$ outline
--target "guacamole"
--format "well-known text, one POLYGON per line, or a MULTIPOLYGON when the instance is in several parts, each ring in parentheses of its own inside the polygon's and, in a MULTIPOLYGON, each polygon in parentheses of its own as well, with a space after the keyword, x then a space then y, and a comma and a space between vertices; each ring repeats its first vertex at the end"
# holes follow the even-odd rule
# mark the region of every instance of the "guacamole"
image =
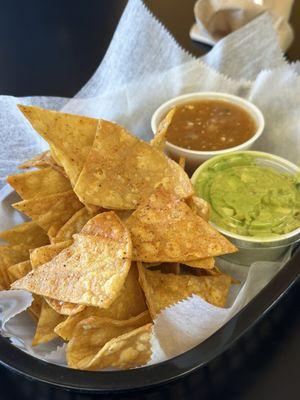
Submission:
POLYGON ((211 204, 212 210, 211 221, 225 230, 242 235, 260 237, 273 236, 287 233, 300 227, 300 176, 284 173, 279 170, 260 162, 256 156, 243 153, 237 153, 218 158, 199 174, 195 183, 195 189, 198 196, 203 198, 211 204))

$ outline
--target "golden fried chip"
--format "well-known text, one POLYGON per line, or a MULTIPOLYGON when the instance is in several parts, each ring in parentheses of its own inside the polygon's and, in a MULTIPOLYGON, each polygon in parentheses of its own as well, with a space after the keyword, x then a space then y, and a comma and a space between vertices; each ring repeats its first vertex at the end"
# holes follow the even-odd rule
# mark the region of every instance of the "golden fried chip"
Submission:
POLYGON ((215 229, 200 217, 196 215, 184 201, 173 194, 160 187, 146 200, 142 203, 134 213, 126 220, 126 224, 131 233, 133 246, 133 260, 149 262, 170 262, 175 261, 182 262, 200 259, 219 255, 236 251, 236 247, 232 244, 215 229))
POLYGON ((129 133, 122 127, 114 123, 100 120, 94 143, 75 186, 74 190, 83 203, 91 204, 110 209, 135 209, 142 199, 147 198, 157 186, 161 184, 165 187, 176 192, 179 197, 187 197, 193 193, 193 189, 190 180, 180 166, 168 158, 161 152, 155 149, 147 143, 140 140, 129 133))
POLYGON ((178 163, 181 167, 181 168, 185 169, 186 162, 186 158, 184 156, 180 156, 179 161, 178 159, 178 163))
POLYGON ((98 353, 84 369, 97 371, 108 367, 112 367, 122 369, 129 369, 145 365, 150 360, 152 351, 151 350, 151 342, 152 324, 150 323, 122 335, 107 342, 98 353))
POLYGON ((85 309, 85 305, 76 304, 68 302, 65 302, 49 298, 50 297, 45 297, 45 301, 47 302, 49 306, 59 314, 67 316, 71 316, 75 315, 79 313, 85 309))
POLYGON ((29 248, 34 248, 42 246, 48 244, 49 240, 46 234, 42 228, 34 222, 30 221, 16 226, 6 231, 0 232, 0 238, 8 242, 13 245, 23 244, 29 248))
POLYGON ((146 311, 127 320, 116 320, 108 318, 97 317, 93 316, 83 320, 79 323, 78 323, 68 344, 66 353, 67 357, 68 366, 72 368, 81 369, 85 369, 106 343, 112 339, 124 334, 151 322, 150 313, 146 311))
POLYGON ((45 168, 50 167, 58 171, 62 174, 66 176, 65 172, 62 167, 58 165, 51 155, 50 151, 49 150, 39 154, 31 159, 26 161, 17 168, 22 169, 27 169, 35 167, 38 168, 45 168))
POLYGON ((9 289, 10 282, 8 274, 8 267, 23 261, 27 260, 29 257, 29 252, 27 247, 23 245, 2 245, 0 248, 0 282, 1 286, 5 289, 9 289))
POLYGON ((214 268, 215 264, 215 262, 214 258, 210 257, 211 258, 205 258, 197 260, 189 261, 185 261, 184 264, 191 267, 196 268, 205 269, 209 270, 214 268))
POLYGON ((92 217, 98 213, 99 212, 93 213, 89 212, 85 207, 75 213, 60 229, 57 233, 53 240, 54 243, 62 242, 68 240, 72 239, 73 235, 80 232, 83 227, 92 217))
MULTIPOLYGON (((69 240, 67 241, 54 244, 37 248, 30 252, 30 259, 33 270, 34 269, 50 261, 63 250, 68 247, 73 243, 73 240, 69 240)), ((53 308, 57 313, 64 315, 73 315, 78 313, 82 311, 86 306, 74 304, 69 302, 64 302, 49 298, 46 297, 45 299, 49 306, 53 308)))
POLYGON ((12 283, 17 280, 23 277, 32 270, 31 264, 32 263, 28 260, 13 265, 9 267, 8 266, 7 272, 10 283, 12 283))
POLYGON ((63 316, 57 313, 44 301, 43 301, 39 318, 34 338, 31 346, 36 346, 43 343, 46 343, 56 338, 57 336, 54 331, 55 326, 64 320, 63 316))
POLYGON ((166 140, 166 136, 168 128, 171 123, 176 110, 175 106, 174 108, 173 108, 169 111, 165 117, 159 124, 158 129, 154 137, 151 141, 150 144, 155 148, 160 151, 164 151, 166 140))
POLYGON ((47 234, 49 238, 51 243, 55 243, 54 239, 61 228, 61 225, 59 221, 56 223, 55 223, 48 229, 47 234))
POLYGON ((48 196, 26 200, 13 204, 13 207, 22 212, 31 218, 47 232, 52 225, 63 226, 68 219, 78 210, 83 207, 83 204, 79 201, 74 192, 71 190, 62 193, 54 194, 48 196))
POLYGON ((71 245, 74 242, 71 240, 63 242, 60 243, 43 246, 35 249, 30 252, 30 259, 33 270, 34 269, 40 266, 49 262, 63 250, 71 245))
POLYGON ((41 296, 33 295, 33 301, 29 308, 27 310, 30 316, 36 321, 38 321, 39 317, 40 317, 43 300, 43 299, 41 296))
POLYGON ((209 203, 205 200, 196 196, 192 196, 187 199, 186 198, 186 202, 192 210, 196 212, 196 214, 202 218, 206 221, 209 221, 211 213, 211 207, 209 203))
POLYGON ((135 262, 131 266, 124 285, 119 295, 109 308, 105 309, 93 307, 87 307, 81 312, 73 316, 71 316, 55 328, 55 332, 65 340, 70 340, 77 324, 81 321, 92 316, 96 317, 109 318, 116 320, 125 320, 135 316, 147 310, 143 292, 142 291, 138 281, 138 272, 135 262))
POLYGON ((38 170, 26 172, 8 176, 7 181, 15 190, 19 194, 21 198, 27 200, 35 198, 42 197, 71 190, 71 186, 69 180, 60 173, 55 170, 51 168, 47 168, 38 170))
POLYGON ((1 282, 0 285, 0 291, 1 291, 5 290, 4 286, 1 285, 1 282))
POLYGON ((131 264, 132 246, 129 232, 119 218, 112 212, 108 212, 97 215, 85 225, 80 234, 74 235, 74 244, 64 250, 48 263, 41 266, 31 272, 25 277, 13 283, 13 289, 24 289, 34 293, 62 301, 105 308, 109 307, 118 296, 126 279, 131 264))
POLYGON ((158 271, 154 271, 144 268, 141 263, 138 263, 139 274, 140 278, 140 283, 144 291, 149 310, 152 317, 154 319, 160 311, 168 307, 177 303, 182 300, 187 298, 194 294, 200 296, 206 301, 218 307, 224 307, 226 302, 231 283, 230 277, 225 275, 211 276, 178 275, 172 274, 165 274, 158 271))
POLYGON ((73 187, 77 179, 93 143, 98 123, 97 119, 91 118, 48 110, 37 107, 18 105, 21 111, 29 121, 35 130, 48 142, 51 147, 51 151, 54 157, 64 169, 72 184, 73 187))

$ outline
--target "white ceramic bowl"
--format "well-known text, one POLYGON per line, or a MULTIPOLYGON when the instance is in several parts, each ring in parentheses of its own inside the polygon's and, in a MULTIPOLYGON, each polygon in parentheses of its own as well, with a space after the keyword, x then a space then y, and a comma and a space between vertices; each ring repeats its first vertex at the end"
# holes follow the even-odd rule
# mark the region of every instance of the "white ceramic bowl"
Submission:
MULTIPOLYGON (((265 237, 245 236, 233 233, 222 228, 217 225, 212 223, 216 228, 220 232, 239 248, 239 252, 227 255, 222 257, 230 261, 243 265, 249 265, 256 261, 275 261, 281 258, 289 249, 292 245, 300 241, 300 227, 288 233, 276 236, 265 237)), ((300 169, 294 164, 285 159, 275 155, 263 152, 251 151, 240 152, 240 153, 254 156, 258 164, 272 168, 280 172, 295 175, 300 173, 300 169)), ((222 158, 230 157, 230 154, 226 155, 222 155, 208 160, 198 167, 191 179, 194 186, 200 174, 208 167, 222 158)))
POLYGON ((186 157, 187 168, 190 172, 194 170, 203 162, 212 157, 236 151, 246 150, 250 148, 260 136, 264 129, 265 124, 263 115, 259 109, 252 103, 240 97, 224 93, 212 92, 198 92, 183 95, 173 98, 162 104, 154 113, 151 120, 151 126, 154 136, 156 133, 160 122, 165 116, 170 109, 177 105, 199 100, 222 100, 238 106, 244 109, 252 116, 256 123, 257 127, 256 133, 247 141, 237 146, 222 150, 212 151, 199 151, 186 149, 167 142, 166 145, 166 151, 170 157, 176 160, 180 157, 186 157))

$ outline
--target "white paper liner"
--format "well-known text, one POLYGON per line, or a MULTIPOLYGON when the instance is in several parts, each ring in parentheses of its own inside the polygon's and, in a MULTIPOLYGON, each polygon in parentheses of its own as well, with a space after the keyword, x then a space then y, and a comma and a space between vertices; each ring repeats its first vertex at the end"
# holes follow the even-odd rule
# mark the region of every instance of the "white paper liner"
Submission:
MULTIPOLYGON (((287 65, 280 51, 272 25, 267 15, 263 15, 242 29, 220 41, 211 52, 200 60, 194 58, 181 48, 164 28, 149 12, 140 0, 130 0, 105 57, 95 74, 79 93, 72 100, 45 97, 19 98, 8 96, 0 96, 0 189, 4 186, 6 175, 16 172, 17 165, 46 148, 46 144, 35 132, 16 107, 17 103, 38 105, 58 110, 114 120, 124 125, 140 137, 147 140, 151 139, 150 119, 153 112, 163 101, 183 93, 211 90, 232 93, 248 98, 260 107, 266 119, 266 129, 255 149, 275 153, 299 164, 300 124, 298 114, 300 107, 299 64, 287 65)), ((214 332, 252 299, 272 278, 286 262, 286 258, 278 263, 264 262, 256 263, 249 268, 235 265, 220 261, 221 267, 241 281, 242 285, 234 285, 230 296, 231 308, 219 309, 194 296, 162 312, 155 322, 151 364, 174 356, 198 344, 214 332)), ((17 347, 38 358, 57 364, 65 365, 65 348, 59 340, 33 348, 30 344, 34 333, 34 324, 28 315, 22 312, 28 305, 30 298, 25 292, 0 293, 2 334, 9 337, 17 347)), ((13 195, 4 188, 0 194, 0 230, 6 229, 23 220, 18 213, 9 208, 13 195)))

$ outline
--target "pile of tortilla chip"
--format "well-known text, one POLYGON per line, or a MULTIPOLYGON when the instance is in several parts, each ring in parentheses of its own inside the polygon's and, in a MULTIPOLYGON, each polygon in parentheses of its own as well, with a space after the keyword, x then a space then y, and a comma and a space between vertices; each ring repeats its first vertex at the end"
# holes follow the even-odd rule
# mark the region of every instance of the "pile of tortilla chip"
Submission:
POLYGON ((217 307, 224 307, 233 279, 219 270, 214 257, 236 251, 235 247, 208 223, 209 206, 205 201, 194 196, 191 182, 182 167, 167 157, 163 152, 165 121, 156 140, 149 144, 138 139, 116 123, 41 109, 37 107, 18 106, 33 127, 49 144, 50 150, 21 165, 22 172, 8 177, 8 182, 22 199, 12 206, 32 220, 0 233, 0 238, 8 243, 0 247, 0 290, 21 289, 31 292, 34 299, 28 311, 36 323, 36 330, 32 345, 36 346, 59 337, 67 342, 67 363, 72 368, 87 370, 99 370, 106 368, 129 369, 147 364, 151 356, 151 337, 154 320, 162 310, 192 295, 197 295, 217 307))

